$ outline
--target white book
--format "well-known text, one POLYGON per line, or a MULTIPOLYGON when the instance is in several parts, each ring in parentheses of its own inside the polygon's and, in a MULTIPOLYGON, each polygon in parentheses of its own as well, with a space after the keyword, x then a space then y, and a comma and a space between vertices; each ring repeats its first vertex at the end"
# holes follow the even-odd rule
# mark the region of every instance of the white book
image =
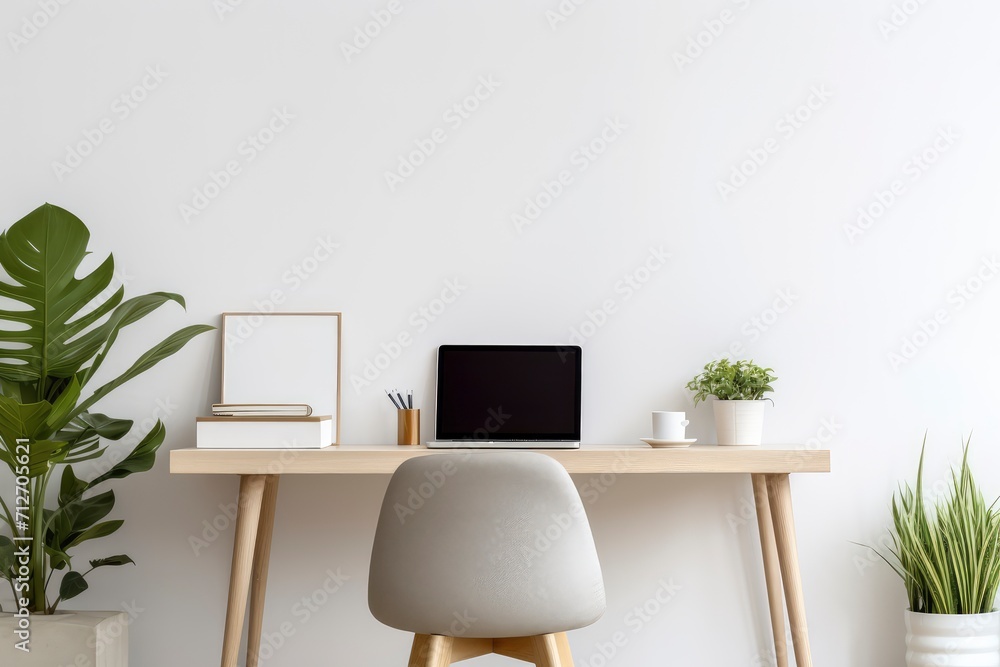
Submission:
POLYGON ((306 404, 213 404, 212 408, 213 416, 300 416, 305 417, 312 415, 312 408, 306 404))
POLYGON ((196 418, 196 447, 201 448, 226 449, 319 449, 335 443, 331 416, 289 417, 237 417, 213 416, 196 418))

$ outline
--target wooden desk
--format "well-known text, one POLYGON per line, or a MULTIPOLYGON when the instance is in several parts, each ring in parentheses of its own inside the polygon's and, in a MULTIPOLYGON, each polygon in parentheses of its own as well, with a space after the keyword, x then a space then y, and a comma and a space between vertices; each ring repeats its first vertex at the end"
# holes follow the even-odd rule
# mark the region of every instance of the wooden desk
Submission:
MULTIPOLYGON (((741 447, 695 446, 685 449, 656 449, 643 445, 586 445, 579 450, 535 450, 560 462, 570 473, 587 474, 679 473, 750 474, 755 497, 767 593, 778 667, 787 667, 783 606, 787 606, 797 667, 812 667, 795 534, 789 479, 791 473, 830 472, 830 451, 788 446, 741 447)), ((236 667, 248 597, 250 612, 247 667, 257 667, 278 482, 282 474, 391 474, 402 462, 410 458, 457 450, 430 450, 424 447, 372 446, 343 446, 314 450, 230 450, 182 449, 170 451, 171 473, 240 475, 240 491, 221 667, 236 667)), ((490 456, 491 450, 460 450, 475 456, 490 456)))

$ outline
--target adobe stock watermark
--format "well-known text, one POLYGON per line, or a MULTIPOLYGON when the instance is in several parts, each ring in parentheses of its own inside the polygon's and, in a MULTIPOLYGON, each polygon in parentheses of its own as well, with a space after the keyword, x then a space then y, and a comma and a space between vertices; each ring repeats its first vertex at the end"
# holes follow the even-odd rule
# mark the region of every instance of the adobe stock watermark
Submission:
POLYGON ((279 475, 284 473, 293 463, 299 459, 302 451, 308 451, 296 448, 296 440, 289 441, 282 441, 282 450, 276 453, 266 465, 257 467, 257 474, 274 475, 279 475))
POLYGON ((96 665, 87 652, 79 653, 72 662, 58 667, 97 667, 105 664, 104 654, 111 649, 117 650, 120 638, 126 633, 128 629, 146 609, 139 607, 134 599, 131 603, 125 602, 121 603, 120 609, 125 618, 117 617, 113 618, 98 629, 98 633, 87 638, 86 645, 96 656, 98 661, 96 665))
POLYGON ((887 353, 887 359, 892 370, 896 371, 908 364, 938 335, 946 324, 980 294, 983 289, 995 278, 1000 269, 996 255, 981 258, 979 266, 972 274, 955 284, 946 295, 944 304, 934 310, 930 316, 919 320, 915 329, 909 334, 903 336, 898 347, 887 353))
POLYGON ((284 287, 272 289, 265 298, 253 300, 253 314, 243 318, 235 329, 227 330, 225 344, 229 350, 250 338, 266 321, 262 316, 272 313, 288 300, 288 296, 296 291, 316 274, 325 263, 329 261, 340 248, 341 244, 332 240, 332 236, 328 234, 324 237, 316 237, 316 243, 303 257, 295 262, 281 274, 280 281, 284 287))
MULTIPOLYGON (((828 446, 835 436, 843 430, 844 425, 837 421, 837 417, 830 416, 821 419, 820 424, 814 435, 807 439, 800 449, 801 452, 816 451, 828 446)), ((736 512, 727 512, 725 516, 727 524, 734 533, 751 522, 757 523, 757 508, 752 496, 743 496, 740 500, 736 512)))
MULTIPOLYGON (((518 234, 523 233, 524 228, 536 222, 545 210, 549 208, 575 182, 574 169, 567 168, 561 170, 550 180, 544 180, 535 194, 525 199, 525 205, 522 210, 511 215, 511 221, 518 234)), ((570 156, 569 161, 571 167, 575 167, 576 174, 582 174, 602 155, 606 152, 609 146, 617 140, 628 127, 618 116, 606 118, 603 127, 592 139, 579 145, 570 156)))
MULTIPOLYGON (((416 514, 445 485, 448 480, 458 472, 459 467, 450 457, 440 462, 438 469, 424 472, 425 480, 416 486, 409 488, 405 504, 398 502, 394 504, 393 509, 401 525, 405 524, 408 519, 416 514)), ((466 461, 472 454, 467 450, 463 455, 462 461, 466 461)))
POLYGON ((588 0, 561 0, 557 6, 553 9, 546 10, 544 15, 552 31, 555 32, 559 26, 567 21, 576 13, 577 9, 588 2, 588 0))
POLYGON ((38 11, 22 17, 18 32, 8 31, 8 40, 13 52, 17 54, 61 13, 64 6, 68 5, 72 0, 37 0, 38 11))
POLYGON ((341 41, 339 47, 347 63, 352 63, 354 58, 359 55, 373 43, 403 10, 406 6, 399 0, 390 0, 384 8, 370 10, 371 19, 361 25, 355 27, 350 41, 341 41))
MULTIPOLYGON (((121 611, 124 615, 124 619, 115 618, 101 634, 87 639, 87 646, 95 649, 95 654, 99 658, 110 649, 117 648, 118 640, 147 608, 141 608, 134 599, 129 603, 123 602, 120 606, 121 611)), ((89 658, 81 663, 79 657, 74 663, 73 667, 98 667, 89 663, 89 658)))
POLYGON ((86 308, 85 312, 89 313, 100 304, 110 298, 121 288, 125 287, 134 280, 134 275, 127 273, 127 269, 120 263, 116 263, 113 273, 111 281, 107 287, 90 303, 94 304, 93 308, 86 308))
MULTIPOLYGON (((202 552, 217 542, 230 528, 236 525, 238 514, 238 501, 226 503, 221 503, 217 506, 218 512, 208 519, 203 519, 197 532, 189 534, 188 542, 194 556, 199 557, 202 552)), ((302 452, 307 450, 297 449, 297 443, 294 439, 290 441, 282 441, 280 450, 274 451, 266 465, 256 467, 255 475, 279 475, 285 472, 291 464, 298 460, 302 452)))
POLYGON ((731 0, 736 7, 737 11, 727 8, 722 10, 717 16, 702 22, 702 28, 697 33, 688 36, 687 42, 684 48, 673 52, 673 60, 679 72, 683 73, 685 68, 694 64, 724 34, 728 27, 734 23, 740 14, 751 6, 753 0, 731 0))
POLYGON ((929 0, 902 0, 904 1, 892 4, 892 10, 887 18, 880 19, 877 23, 877 28, 885 41, 889 41, 892 36, 902 28, 906 26, 909 22, 926 4, 929 0))
POLYGON ((939 128, 935 137, 930 144, 913 154, 903 162, 899 175, 890 182, 885 190, 877 189, 868 204, 857 208, 856 222, 843 225, 843 230, 849 243, 853 244, 873 227, 877 221, 883 218, 908 191, 908 185, 918 182, 934 164, 958 142, 960 135, 950 126, 939 128))
MULTIPOLYGON (((777 658, 776 649, 772 646, 756 653, 750 663, 750 667, 776 667, 777 663, 777 658)), ((793 646, 794 642, 790 627, 785 629, 785 644, 787 648, 793 646)))
POLYGON ((574 524, 587 521, 586 513, 581 502, 573 501, 566 512, 551 513, 549 517, 550 521, 542 528, 536 528, 530 543, 521 542, 521 554, 524 566, 529 569, 536 560, 552 549, 570 530, 574 524))
POLYGON ((201 524, 201 530, 196 534, 189 534, 188 543, 195 557, 199 557, 203 551, 216 542, 230 527, 235 525, 238 514, 238 508, 235 502, 218 505, 219 512, 209 519, 204 519, 201 524))
POLYGON ((683 590, 683 586, 674 582, 673 578, 662 578, 657 582, 658 587, 650 597, 642 603, 635 606, 624 615, 622 622, 626 629, 616 631, 605 641, 597 642, 591 655, 579 663, 581 667, 606 667, 612 663, 622 650, 654 620, 673 600, 683 590))
POLYGON ((819 111, 825 107, 833 96, 832 92, 828 90, 825 84, 812 86, 804 102, 778 119, 773 126, 778 136, 767 137, 758 147, 751 148, 746 151, 747 158, 732 167, 728 179, 717 181, 716 188, 723 202, 727 201, 748 183, 751 178, 782 148, 782 143, 791 140, 819 111))
POLYGON ((220 23, 225 21, 229 14, 234 12, 244 4, 244 0, 212 0, 212 7, 215 12, 220 23))
MULTIPOLYGON (((882 556, 892 558, 892 553, 896 548, 893 531, 888 528, 884 528, 875 539, 866 543, 853 543, 864 550, 852 556, 852 561, 857 571, 859 576, 865 576, 870 568, 874 566, 883 567, 887 566, 882 556)), ((938 503, 944 498, 951 488, 950 482, 943 478, 939 478, 932 484, 926 486, 923 501, 926 510, 933 513, 938 503)))
POLYGON ((495 80, 492 75, 484 75, 479 77, 477 85, 472 92, 446 109, 441 117, 446 127, 436 127, 425 136, 413 140, 415 149, 398 155, 396 169, 384 171, 384 178, 390 192, 393 192, 409 178, 436 152, 439 146, 447 142, 450 137, 449 130, 453 132, 459 130, 486 101, 490 99, 501 86, 502 82, 495 80))
POLYGON ((505 411, 502 405, 499 405, 495 408, 489 408, 485 419, 482 426, 474 430, 471 435, 473 440, 480 441, 489 441, 492 435, 499 431, 501 427, 511 420, 513 415, 505 411))
POLYGON ((105 474, 125 459, 128 453, 154 428, 158 421, 163 422, 176 413, 180 406, 172 401, 172 397, 155 398, 152 410, 147 416, 137 423, 133 423, 133 427, 117 446, 109 447, 105 455, 88 463, 94 477, 105 474))
MULTIPOLYGON (((859 576, 865 576, 870 568, 875 565, 884 568, 886 564, 880 554, 891 557, 891 551, 896 548, 893 539, 893 531, 889 528, 884 528, 875 539, 865 543, 851 542, 864 550, 851 557, 859 576)), ((934 513, 941 502, 945 500, 952 491, 953 480, 949 474, 936 477, 931 483, 926 476, 923 482, 923 493, 921 500, 925 510, 929 513, 934 513)))
POLYGON ((244 172, 245 167, 249 165, 271 146, 282 133, 289 128, 296 116, 283 106, 281 109, 273 108, 271 115, 259 129, 248 135, 237 145, 234 156, 229 159, 217 170, 209 170, 207 179, 193 189, 191 199, 179 204, 178 211, 185 224, 190 224, 193 219, 205 211, 226 189, 230 187, 235 179, 244 172))
MULTIPOLYGON (((14 477, 14 520, 7 519, 14 544, 13 552, 9 554, 10 560, 6 566, 9 570, 6 574, 12 589, 15 609, 12 619, 13 646, 15 650, 27 653, 31 653, 32 631, 32 619, 29 610, 29 600, 26 596, 32 572, 31 564, 42 545, 35 544, 33 520, 39 520, 30 516, 29 512, 31 501, 30 478, 31 440, 27 438, 15 438, 15 445, 13 455, 9 457, 14 477)), ((9 518, 10 512, 6 505, 4 507, 9 518)))
MULTIPOLYGON (((459 466, 473 455, 471 450, 464 450, 458 458, 460 464, 456 465, 454 458, 441 458, 438 469, 424 472, 424 479, 415 487, 409 487, 405 503, 395 502, 393 509, 401 524, 405 524, 408 519, 415 514, 443 488, 446 482, 458 472, 459 466)), ((483 425, 475 429, 471 434, 471 440, 486 441, 514 416, 505 411, 501 404, 494 408, 488 408, 482 422, 483 425)))
POLYGON ((860 576, 865 576, 868 569, 877 564, 884 564, 884 562, 879 554, 888 555, 895 549, 892 532, 888 529, 884 529, 875 540, 866 544, 855 543, 864 550, 854 555, 852 561, 857 571, 860 576))
POLYGON ((343 573, 339 567, 335 570, 326 569, 324 581, 309 594, 302 597, 291 606, 290 613, 295 622, 291 620, 285 620, 279 623, 276 630, 261 633, 261 642, 257 654, 258 662, 262 664, 269 660, 294 637, 298 630, 305 625, 353 578, 343 573))
POLYGON ((169 75, 158 65, 146 66, 142 78, 133 86, 113 99, 109 105, 109 114, 105 116, 92 127, 85 128, 81 133, 81 138, 73 143, 66 145, 62 161, 53 160, 51 164, 55 176, 60 183, 84 163, 83 162, 118 128, 120 123, 128 119, 141 104, 148 99, 153 90, 158 89, 169 75))
MULTIPOLYGON (((188 535, 188 543, 194 556, 198 557, 207 549, 217 542, 231 527, 235 527, 238 515, 238 500, 237 502, 221 503, 217 506, 218 512, 208 519, 203 519, 197 531, 188 535)), ((286 471, 288 466, 299 458, 301 452, 309 450, 296 449, 298 443, 294 440, 282 442, 280 451, 274 451, 267 465, 258 467, 255 474, 262 475, 279 475, 286 471)))
POLYGON ((770 304, 757 314, 744 321, 740 328, 741 338, 732 341, 723 353, 714 353, 712 358, 741 357, 746 353, 746 344, 756 342, 765 333, 774 327, 784 314, 788 313, 799 297, 791 288, 778 289, 770 304))
POLYGON ((407 348, 411 346, 416 338, 423 333, 446 312, 449 307, 456 302, 468 287, 461 283, 461 277, 444 280, 444 285, 439 294, 412 312, 407 321, 410 328, 405 328, 387 342, 380 343, 380 352, 365 360, 361 372, 351 373, 350 382, 357 395, 381 376, 403 352, 407 348))
POLYGON ((613 487, 621 474, 626 473, 629 468, 627 451, 617 453, 609 471, 593 475, 584 482, 577 486, 577 490, 581 497, 582 501, 589 505, 596 503, 599 499, 613 487))
POLYGON ((613 286, 614 296, 606 298, 594 309, 585 311, 585 318, 569 328, 568 345, 582 346, 602 329, 619 310, 626 303, 648 283, 654 275, 665 267, 671 255, 663 250, 663 246, 654 247, 650 245, 646 259, 632 270, 625 273, 613 286))

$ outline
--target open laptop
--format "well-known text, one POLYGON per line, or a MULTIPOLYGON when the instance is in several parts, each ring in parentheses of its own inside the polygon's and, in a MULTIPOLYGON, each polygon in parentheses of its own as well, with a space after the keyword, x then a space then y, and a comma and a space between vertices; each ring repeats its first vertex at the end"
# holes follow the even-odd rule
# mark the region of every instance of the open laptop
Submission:
POLYGON ((540 345, 443 345, 438 348, 436 400, 435 441, 428 442, 429 448, 579 448, 581 437, 581 350, 580 346, 540 345))

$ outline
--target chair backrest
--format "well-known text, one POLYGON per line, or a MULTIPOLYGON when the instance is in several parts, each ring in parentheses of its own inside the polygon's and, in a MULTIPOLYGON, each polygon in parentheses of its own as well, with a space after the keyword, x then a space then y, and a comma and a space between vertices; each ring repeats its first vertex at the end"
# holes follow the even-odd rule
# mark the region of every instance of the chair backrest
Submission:
POLYGON ((374 616, 387 625, 419 634, 476 637, 516 637, 561 632, 589 625, 603 615, 606 604, 602 573, 588 520, 578 493, 565 469, 548 456, 530 452, 479 451, 428 455, 407 460, 392 476, 383 502, 373 547, 369 579, 369 606, 374 616))

